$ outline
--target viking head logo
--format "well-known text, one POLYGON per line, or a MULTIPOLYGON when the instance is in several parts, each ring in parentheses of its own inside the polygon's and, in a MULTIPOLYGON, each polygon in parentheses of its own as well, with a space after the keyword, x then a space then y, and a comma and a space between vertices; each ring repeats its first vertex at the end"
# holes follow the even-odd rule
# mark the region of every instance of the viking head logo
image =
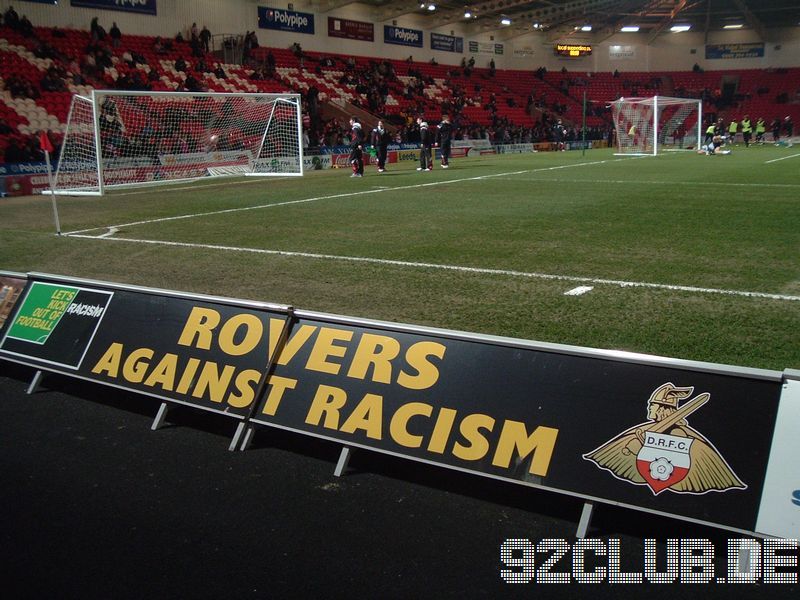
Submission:
POLYGON ((704 494, 710 491, 725 491, 736 488, 744 490, 747 486, 738 477, 710 441, 688 425, 687 418, 710 400, 710 393, 702 393, 690 399, 694 387, 679 387, 670 382, 662 385, 653 392, 647 402, 647 421, 628 429, 591 452, 584 454, 583 458, 610 472, 617 478, 638 485, 647 485, 655 496, 666 490, 678 493, 704 494))

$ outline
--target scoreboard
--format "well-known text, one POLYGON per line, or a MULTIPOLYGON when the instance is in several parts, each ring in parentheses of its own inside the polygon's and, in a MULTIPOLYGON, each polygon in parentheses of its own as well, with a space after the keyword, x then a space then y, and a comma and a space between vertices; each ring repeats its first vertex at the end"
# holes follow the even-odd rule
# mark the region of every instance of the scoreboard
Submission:
POLYGON ((574 58, 590 55, 592 54, 592 45, 574 44, 556 44, 554 47, 555 54, 559 56, 564 56, 574 58))

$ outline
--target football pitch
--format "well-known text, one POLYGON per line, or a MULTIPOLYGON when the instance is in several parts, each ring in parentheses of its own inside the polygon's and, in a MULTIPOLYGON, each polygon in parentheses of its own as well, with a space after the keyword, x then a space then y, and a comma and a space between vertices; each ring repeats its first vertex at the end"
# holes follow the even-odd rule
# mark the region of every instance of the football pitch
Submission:
POLYGON ((418 173, 413 162, 394 165, 380 175, 371 167, 362 179, 349 178, 350 170, 312 171, 301 177, 227 179, 114 191, 103 197, 58 197, 62 236, 56 236, 50 196, 0 199, 0 270, 41 272, 283 304, 316 311, 494 335, 768 369, 800 368, 800 148, 738 147, 729 156, 700 156, 690 151, 653 157, 618 157, 610 150, 484 156, 452 160, 450 169, 418 173))

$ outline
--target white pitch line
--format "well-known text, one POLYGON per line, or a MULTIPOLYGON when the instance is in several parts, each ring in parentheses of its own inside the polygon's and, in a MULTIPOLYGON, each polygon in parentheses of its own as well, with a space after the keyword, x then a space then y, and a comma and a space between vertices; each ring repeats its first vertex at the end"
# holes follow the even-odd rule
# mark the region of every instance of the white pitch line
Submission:
POLYGON ((549 179, 538 177, 524 178, 525 181, 546 182, 556 182, 566 184, 609 184, 648 185, 685 186, 742 187, 771 188, 782 188, 791 189, 800 188, 800 184, 755 183, 733 182, 712 182, 690 181, 665 181, 643 180, 599 180, 574 179, 567 181, 556 179, 549 179))
POLYGON ((106 230, 114 227, 118 229, 148 224, 202 217, 253 210, 307 203, 330 199, 342 198, 386 192, 437 186, 472 181, 530 173, 593 165, 632 159, 628 158, 604 160, 570 164, 536 169, 490 174, 459 179, 441 180, 417 184, 385 188, 363 190, 296 200, 245 207, 239 207, 228 209, 167 217, 86 229, 64 233, 63 235, 68 236, 100 230, 106 230))
MULTIPOLYGON (((560 275, 520 271, 405 261, 398 260, 310 253, 194 243, 141 239, 104 237, 102 241, 111 241, 175 247, 213 250, 317 259, 387 265, 420 269, 432 269, 456 272, 572 282, 623 287, 634 287, 747 297, 777 300, 800 301, 800 296, 736 290, 725 290, 690 286, 627 281, 598 278, 560 275)), ((95 236, 73 234, 72 237, 94 240, 102 239, 95 236)))
POLYGON ((795 154, 767 161, 763 164, 768 164, 788 159, 800 156, 800 153, 796 153, 798 154, 795 154))
POLYGON ((564 293, 564 295, 572 296, 576 296, 583 295, 594 289, 593 286, 578 286, 564 293))
POLYGON ((108 231, 105 233, 101 235, 100 235, 96 237, 102 238, 106 238, 115 235, 118 231, 119 230, 115 227, 110 227, 108 231))

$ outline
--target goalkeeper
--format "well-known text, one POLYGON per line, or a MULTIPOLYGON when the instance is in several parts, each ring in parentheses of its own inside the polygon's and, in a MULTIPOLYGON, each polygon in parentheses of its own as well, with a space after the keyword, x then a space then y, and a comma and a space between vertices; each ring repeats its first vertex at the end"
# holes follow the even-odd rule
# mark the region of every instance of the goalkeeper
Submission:
POLYGON ((724 150, 725 140, 724 136, 719 135, 715 135, 709 143, 703 145, 698 153, 708 155, 727 155, 731 153, 730 150, 724 150))

